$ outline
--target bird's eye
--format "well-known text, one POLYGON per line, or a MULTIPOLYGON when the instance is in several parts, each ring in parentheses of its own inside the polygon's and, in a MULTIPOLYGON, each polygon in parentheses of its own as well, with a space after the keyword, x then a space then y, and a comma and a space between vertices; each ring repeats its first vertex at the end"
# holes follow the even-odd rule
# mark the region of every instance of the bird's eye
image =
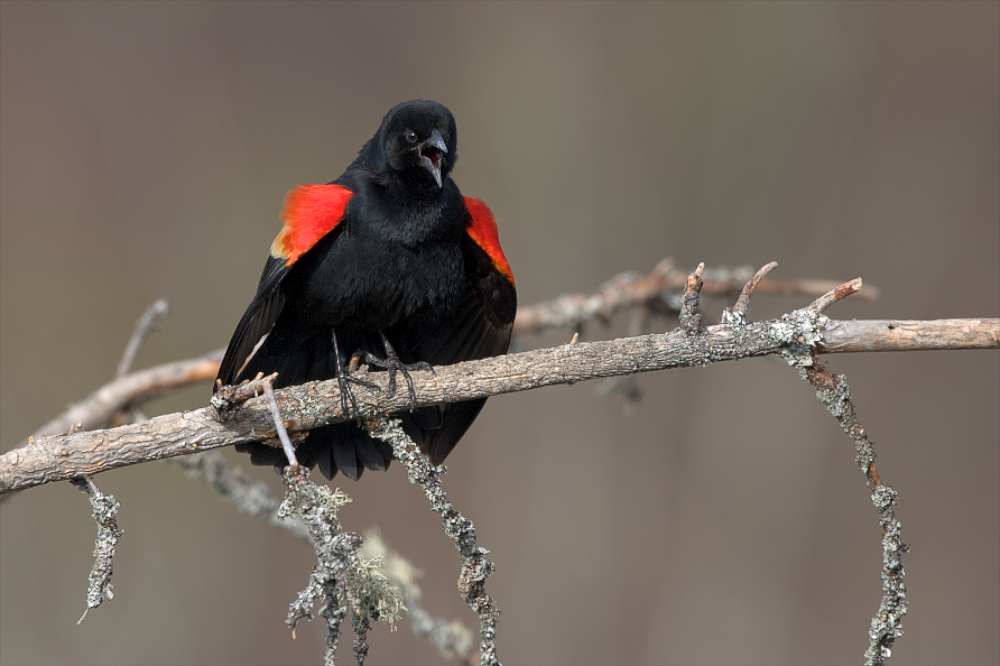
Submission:
POLYGON ((409 143, 413 144, 417 142, 418 138, 417 133, 412 130, 407 130, 405 134, 406 139, 409 143))

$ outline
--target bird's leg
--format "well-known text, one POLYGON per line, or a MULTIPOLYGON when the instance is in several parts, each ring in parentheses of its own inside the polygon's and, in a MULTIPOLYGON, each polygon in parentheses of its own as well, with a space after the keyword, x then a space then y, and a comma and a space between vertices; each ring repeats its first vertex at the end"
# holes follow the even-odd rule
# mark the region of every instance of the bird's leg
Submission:
POLYGON ((353 382, 371 389, 378 389, 377 385, 368 381, 352 377, 348 369, 344 365, 340 355, 336 334, 334 331, 331 335, 332 339, 334 354, 336 361, 336 372, 340 393, 341 406, 343 411, 346 415, 350 415, 352 410, 357 420, 358 426, 362 425, 360 413, 355 396, 349 386, 349 382, 353 382), (350 403, 350 410, 348 407, 348 400, 350 403))
POLYGON ((400 372, 406 381, 411 404, 410 411, 415 410, 416 394, 409 372, 416 370, 429 370, 433 372, 433 367, 428 363, 423 361, 407 364, 402 362, 384 333, 380 332, 387 358, 380 359, 367 352, 364 353, 363 358, 366 363, 386 369, 389 374, 389 391, 393 394, 396 390, 396 371, 400 372))

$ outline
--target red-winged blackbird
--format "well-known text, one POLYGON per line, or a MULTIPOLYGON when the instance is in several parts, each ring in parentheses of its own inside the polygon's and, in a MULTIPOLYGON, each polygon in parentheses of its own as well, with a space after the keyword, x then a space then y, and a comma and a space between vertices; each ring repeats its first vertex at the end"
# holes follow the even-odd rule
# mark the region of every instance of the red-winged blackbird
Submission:
MULTIPOLYGON (((436 102, 419 100, 394 106, 342 176, 327 185, 302 185, 288 193, 281 216, 284 226, 273 243, 256 294, 234 332, 217 377, 226 385, 277 371, 276 387, 338 377, 343 395, 349 395, 347 364, 355 353, 373 368, 402 373, 409 384, 407 370, 503 354, 507 351, 516 308, 514 278, 499 243, 494 216, 483 201, 463 196, 449 175, 456 161, 456 123, 450 111, 436 102)), ((299 462, 332 478, 338 469, 354 480, 367 468, 385 470, 392 457, 391 448, 352 422, 314 429, 295 451, 299 462)), ((486 399, 419 409, 400 414, 404 429, 436 465, 442 462, 482 409, 486 399)), ((235 447, 250 454, 253 464, 285 466, 283 450, 256 442, 235 447)))

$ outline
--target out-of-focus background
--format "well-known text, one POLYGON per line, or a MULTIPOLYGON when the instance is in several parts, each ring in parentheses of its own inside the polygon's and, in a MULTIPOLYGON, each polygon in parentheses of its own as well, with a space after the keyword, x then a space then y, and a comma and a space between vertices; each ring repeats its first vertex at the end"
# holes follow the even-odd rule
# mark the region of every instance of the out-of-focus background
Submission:
MULTIPOLYGON (((1000 3, 899 3, 39 3, 0 3, 0 304, 2 315, 0 449, 7 451, 45 421, 110 378, 138 315, 154 298, 168 298, 173 313, 140 351, 137 368, 190 357, 224 346, 254 291, 287 189, 338 177, 393 104, 419 96, 441 101, 457 115, 461 157, 454 175, 464 193, 485 198, 495 211, 523 305, 594 288, 622 270, 646 271, 668 255, 684 267, 780 263, 775 278, 863 279, 882 293, 876 304, 848 299, 827 312, 837 318, 1000 317, 1000 3)), ((860 661, 880 593, 880 529, 850 443, 794 372, 773 358, 637 377, 644 398, 633 416, 591 383, 495 398, 449 460, 445 486, 499 566, 488 587, 501 606, 501 658, 511 664, 852 663, 860 661)), ((124 535, 115 564, 115 595, 80 625, 95 530, 86 498, 65 482, 26 491, 0 507, 0 662, 7 664, 315 664, 322 656, 322 622, 301 625, 295 641, 283 624, 288 604, 305 584, 313 557, 307 545, 238 511, 166 464, 147 464, 98 476, 98 486, 121 499, 124 535)), ((829 362, 848 377, 863 422, 876 443, 882 477, 900 492, 910 610, 892 664, 1000 662, 1000 353, 967 351, 832 357, 829 362)), ((424 606, 435 615, 476 624, 455 591, 460 557, 398 464, 387 473, 336 482, 355 499, 340 516, 352 531, 379 526, 385 539, 423 571, 424 606)), ((445 661, 403 621, 395 634, 380 625, 371 635, 371 665, 445 661)), ((211 388, 205 384, 147 406, 150 414, 205 406, 211 388)), ((756 296, 749 314, 759 320, 804 305, 809 299, 756 296)), ((624 335, 628 316, 585 328, 585 340, 624 335)), ((571 330, 520 339, 523 349, 564 343, 571 330)), ((274 472, 256 467, 253 474, 279 488, 274 472)), ((709 301, 708 314, 715 318, 726 303, 709 301)))

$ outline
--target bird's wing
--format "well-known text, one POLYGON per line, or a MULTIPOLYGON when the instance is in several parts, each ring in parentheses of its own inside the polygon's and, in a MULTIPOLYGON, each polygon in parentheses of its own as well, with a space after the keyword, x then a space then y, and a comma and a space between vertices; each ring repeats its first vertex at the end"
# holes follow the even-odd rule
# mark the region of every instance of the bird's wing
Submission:
POLYGON ((261 348, 283 309, 286 299, 281 287, 282 282, 300 257, 328 234, 339 232, 352 191, 336 182, 326 185, 300 185, 288 193, 281 216, 283 227, 272 244, 270 255, 265 265, 256 294, 237 326, 220 367, 218 378, 225 384, 230 384, 242 378, 243 371, 261 348))

